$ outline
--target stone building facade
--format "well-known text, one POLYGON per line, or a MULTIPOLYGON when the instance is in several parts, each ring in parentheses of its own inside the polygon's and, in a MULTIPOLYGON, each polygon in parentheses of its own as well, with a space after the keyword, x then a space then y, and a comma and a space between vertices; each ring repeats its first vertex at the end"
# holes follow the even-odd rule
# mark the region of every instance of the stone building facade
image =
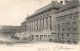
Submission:
POLYGON ((56 1, 54 1, 48 5, 36 11, 35 13, 25 19, 28 20, 22 25, 26 25, 26 29, 27 27, 26 31, 30 33, 31 33, 32 39, 35 40, 47 40, 52 39, 53 41, 60 42, 75 42, 75 43, 79 41, 80 39, 80 25, 79 27, 80 23, 80 1, 78 0, 66 0, 62 1, 62 0, 58 2, 56 1))
POLYGON ((22 32, 26 32, 27 30, 27 20, 23 21, 21 24, 22 29, 23 27, 22 32))
POLYGON ((1 33, 5 36, 11 36, 16 34, 17 33, 21 33, 21 32, 23 28, 20 27, 22 26, 2 26, 1 33))
POLYGON ((56 20, 55 15, 56 10, 58 10, 62 5, 59 3, 55 1, 53 1, 53 2, 46 6, 38 10, 33 14, 27 18, 27 32, 30 32, 32 35, 32 39, 34 40, 38 40, 42 41, 45 40, 45 41, 50 39, 51 37, 51 33, 54 32, 55 32, 55 18, 56 20))
POLYGON ((80 1, 78 0, 70 0, 68 4, 66 4, 63 6, 61 6, 63 7, 59 9, 56 13, 56 26, 57 28, 56 33, 54 37, 55 37, 54 40, 55 41, 59 41, 60 43, 60 41, 64 42, 68 42, 72 43, 70 42, 75 43, 79 42, 80 38, 80 1))

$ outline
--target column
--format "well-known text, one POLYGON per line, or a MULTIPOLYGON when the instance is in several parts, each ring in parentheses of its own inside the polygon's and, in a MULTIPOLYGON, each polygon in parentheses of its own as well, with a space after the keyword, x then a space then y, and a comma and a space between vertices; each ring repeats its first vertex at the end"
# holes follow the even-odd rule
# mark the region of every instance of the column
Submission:
POLYGON ((44 28, 44 18, 41 19, 42 23, 41 21, 42 25, 41 23, 42 26, 41 27, 43 32, 44 28))
POLYGON ((33 20, 32 25, 33 26, 32 30, 34 33, 34 22, 33 20))
POLYGON ((48 29, 48 17, 46 17, 46 27, 45 25, 47 31, 48 29))
POLYGON ((31 23, 31 33, 32 31, 32 21, 31 23))
POLYGON ((28 28, 29 26, 29 33, 30 31, 30 22, 27 24, 29 24, 28 28))
POLYGON ((31 27, 30 32, 32 32, 32 21, 30 24, 30 29, 31 27))
POLYGON ((46 18, 44 18, 44 30, 46 30, 46 18))
POLYGON ((35 28, 36 24, 34 20, 34 31, 35 33, 35 28))
POLYGON ((45 30, 45 19, 43 17, 43 30, 45 30))
POLYGON ((56 14, 52 15, 52 29, 53 31, 57 31, 57 24, 56 15, 54 15, 56 14))
POLYGON ((42 24, 43 20, 41 18, 41 32, 43 29, 43 22, 42 24))
POLYGON ((32 33, 33 31, 33 20, 32 23, 31 27, 32 25, 32 33))
POLYGON ((41 18, 40 20, 40 26, 39 27, 41 33, 41 18))
POLYGON ((34 20, 33 22, 33 33, 34 31, 34 20))
POLYGON ((38 33, 40 31, 39 26, 40 28, 40 20, 38 20, 38 33))
POLYGON ((50 17, 48 15, 48 30, 50 30, 50 17))
POLYGON ((31 21, 30 23, 30 33, 31 31, 31 21))
POLYGON ((26 25, 26 31, 28 31, 28 22, 26 25))
POLYGON ((54 31, 56 26, 55 25, 56 25, 55 22, 56 21, 55 16, 52 15, 52 31, 54 31), (55 19, 55 20, 54 19, 55 19), (54 29, 54 30, 53 29, 54 29))
POLYGON ((37 29, 36 29, 38 33, 38 21, 37 19, 36 25, 37 29))
POLYGON ((52 16, 50 16, 50 31, 52 31, 52 16))
POLYGON ((35 21, 35 30, 37 33, 37 21, 35 21))
POLYGON ((44 18, 43 17, 42 22, 43 26, 42 24, 42 30, 44 30, 44 18))

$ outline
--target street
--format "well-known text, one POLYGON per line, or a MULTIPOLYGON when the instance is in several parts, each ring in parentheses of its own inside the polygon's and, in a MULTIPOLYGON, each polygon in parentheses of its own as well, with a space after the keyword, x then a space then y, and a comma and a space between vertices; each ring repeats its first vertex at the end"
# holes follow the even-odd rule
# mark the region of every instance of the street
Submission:
MULTIPOLYGON (((21 43, 7 44, 0 44, 0 51, 6 51, 8 48, 8 51, 15 50, 13 51, 28 51, 26 50, 30 51, 78 51, 78 50, 80 46, 80 44, 70 44, 64 43, 66 44, 52 42, 42 42, 38 41, 36 42, 25 43, 21 43), (25 49, 25 50, 24 50, 24 49, 25 49)), ((0 37, 0 41, 7 42, 15 42, 7 37, 5 38, 6 37, 0 37)))
POLYGON ((11 45, 2 45, 0 46, 0 50, 5 51, 8 49, 8 51, 14 50, 15 51, 23 51, 21 50, 25 51, 28 51, 26 50, 30 51, 80 51, 78 50, 80 46, 80 44, 76 45, 72 44, 64 44, 51 42, 35 42, 33 43, 24 43, 11 45), (3 47, 4 47, 4 48, 3 49, 3 47), (24 49, 25 49, 25 50, 24 50, 24 49))

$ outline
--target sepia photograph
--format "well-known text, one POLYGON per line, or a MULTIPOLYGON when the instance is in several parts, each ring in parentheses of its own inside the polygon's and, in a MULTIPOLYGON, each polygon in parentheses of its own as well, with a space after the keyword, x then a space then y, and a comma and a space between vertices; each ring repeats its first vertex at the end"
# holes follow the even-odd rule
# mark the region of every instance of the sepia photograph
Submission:
POLYGON ((79 46, 80 48, 80 0, 0 0, 0 51, 78 51, 80 50, 79 46))

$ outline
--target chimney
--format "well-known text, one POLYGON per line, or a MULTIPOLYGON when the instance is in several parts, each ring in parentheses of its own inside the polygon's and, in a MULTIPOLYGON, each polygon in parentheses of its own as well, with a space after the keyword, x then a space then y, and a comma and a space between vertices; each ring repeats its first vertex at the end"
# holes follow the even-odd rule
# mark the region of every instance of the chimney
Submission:
POLYGON ((59 3, 63 5, 63 1, 59 1, 61 2, 59 3))
POLYGON ((69 2, 69 0, 65 0, 65 4, 68 4, 69 2))

